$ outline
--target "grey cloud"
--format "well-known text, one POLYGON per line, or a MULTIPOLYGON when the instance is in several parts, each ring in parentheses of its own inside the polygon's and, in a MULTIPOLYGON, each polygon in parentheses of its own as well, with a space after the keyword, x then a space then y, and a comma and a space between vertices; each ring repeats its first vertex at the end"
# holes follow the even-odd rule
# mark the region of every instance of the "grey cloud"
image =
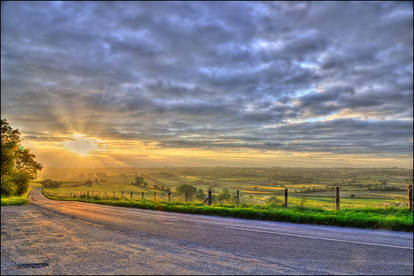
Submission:
POLYGON ((413 151, 413 146, 410 142, 412 131, 412 122, 400 121, 361 121, 350 119, 342 119, 334 121, 296 124, 291 126, 288 125, 269 129, 265 129, 258 131, 247 131, 243 134, 218 135, 213 138, 208 138, 208 136, 203 136, 189 140, 178 140, 175 138, 163 140, 162 145, 168 147, 190 147, 213 148, 250 148, 268 150, 282 150, 308 152, 324 152, 360 154, 365 153, 392 153, 405 155, 409 156, 413 151))
MULTIPOLYGON (((326 2, 269 2, 144 2, 36 2, 24 3, 4 2, 2 6, 2 40, 1 44, 2 68, 2 115, 32 131, 35 126, 53 131, 67 132, 73 129, 91 134, 95 131, 103 136, 124 139, 152 140, 166 146, 182 146, 246 148, 297 151, 313 151, 410 154, 413 148, 409 139, 412 135, 413 20, 412 5, 407 2, 326 2), (323 121, 298 125, 291 122, 339 113, 346 109, 366 115, 349 121, 323 121), (269 124, 279 124, 278 128, 269 128, 269 124)), ((30 139, 41 139, 36 134, 30 139)))

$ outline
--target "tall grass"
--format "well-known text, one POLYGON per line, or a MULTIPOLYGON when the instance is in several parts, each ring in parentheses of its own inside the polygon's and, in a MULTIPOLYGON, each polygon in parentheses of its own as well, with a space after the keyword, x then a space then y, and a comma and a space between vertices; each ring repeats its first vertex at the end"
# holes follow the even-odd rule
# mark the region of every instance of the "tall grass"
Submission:
POLYGON ((28 200, 28 196, 34 184, 32 183, 30 183, 29 187, 25 194, 24 194, 20 196, 1 196, 1 206, 5 206, 20 205, 28 204, 31 202, 28 200))

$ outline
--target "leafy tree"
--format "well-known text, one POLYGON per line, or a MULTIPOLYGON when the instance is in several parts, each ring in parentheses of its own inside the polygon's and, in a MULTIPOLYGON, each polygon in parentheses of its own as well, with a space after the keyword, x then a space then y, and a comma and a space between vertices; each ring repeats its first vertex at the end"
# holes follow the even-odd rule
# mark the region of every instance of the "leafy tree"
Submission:
POLYGON ((190 198, 196 193, 197 189, 197 188, 191 185, 187 184, 182 184, 178 186, 176 190, 177 194, 180 194, 185 195, 187 193, 190 198))
POLYGON ((12 195, 16 194, 20 195, 26 192, 29 186, 29 182, 37 177, 37 172, 41 170, 42 166, 34 160, 35 155, 30 153, 30 150, 25 148, 21 145, 20 134, 18 130, 11 127, 6 120, 1 119, 1 195, 12 195))

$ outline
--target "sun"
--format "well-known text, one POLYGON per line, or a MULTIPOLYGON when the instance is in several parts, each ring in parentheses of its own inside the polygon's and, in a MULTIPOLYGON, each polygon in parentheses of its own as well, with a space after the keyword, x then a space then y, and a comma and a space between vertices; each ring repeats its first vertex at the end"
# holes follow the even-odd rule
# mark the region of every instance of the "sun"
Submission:
POLYGON ((80 155, 86 155, 91 153, 92 152, 101 150, 103 149, 99 146, 100 142, 98 139, 94 138, 87 137, 86 135, 78 133, 74 133, 71 138, 72 140, 63 143, 63 146, 71 151, 76 153, 80 155))

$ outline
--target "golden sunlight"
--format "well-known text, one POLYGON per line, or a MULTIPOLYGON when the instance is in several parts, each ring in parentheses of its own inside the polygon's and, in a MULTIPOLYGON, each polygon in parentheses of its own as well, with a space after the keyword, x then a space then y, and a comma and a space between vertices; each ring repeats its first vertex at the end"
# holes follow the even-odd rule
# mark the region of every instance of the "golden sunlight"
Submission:
POLYGON ((86 137, 88 136, 79 133, 75 133, 71 136, 72 140, 63 143, 63 146, 71 151, 80 155, 86 155, 92 152, 98 151, 103 149, 99 146, 100 141, 98 139, 94 138, 86 137))

